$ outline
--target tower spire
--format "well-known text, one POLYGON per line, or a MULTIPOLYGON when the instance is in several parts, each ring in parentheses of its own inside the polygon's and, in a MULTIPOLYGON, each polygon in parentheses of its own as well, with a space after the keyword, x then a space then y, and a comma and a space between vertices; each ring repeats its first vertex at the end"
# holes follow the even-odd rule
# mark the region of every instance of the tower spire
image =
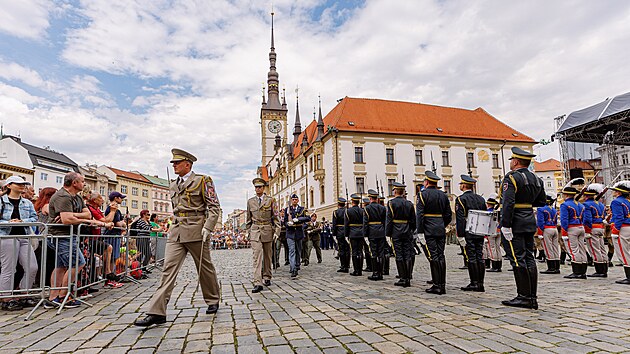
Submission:
POLYGON ((299 110, 299 88, 296 88, 295 93, 296 91, 296 112, 294 130, 293 134, 294 136, 294 144, 297 144, 297 140, 299 136, 302 132, 300 119, 299 110))
POLYGON ((319 114, 317 122, 317 136, 316 141, 320 141, 323 139, 324 133, 324 125, 321 108, 321 96, 318 96, 319 106, 319 114))
POLYGON ((274 35, 274 13, 272 8, 271 17, 271 45, 269 55, 270 68, 268 74, 267 87, 268 85, 267 92, 268 96, 266 108, 273 109, 283 109, 280 103, 279 94, 279 75, 276 69, 276 62, 277 56, 275 52, 274 35))

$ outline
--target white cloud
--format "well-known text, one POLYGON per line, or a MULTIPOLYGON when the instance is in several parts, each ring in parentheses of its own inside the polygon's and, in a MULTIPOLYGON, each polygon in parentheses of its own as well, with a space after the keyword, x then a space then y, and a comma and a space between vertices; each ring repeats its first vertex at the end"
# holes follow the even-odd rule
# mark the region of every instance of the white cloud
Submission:
POLYGON ((0 11, 0 32, 4 32, 20 38, 33 39, 39 39, 45 34, 45 30, 49 27, 49 12, 54 4, 53 2, 44 0, 21 0, 17 1, 11 0, 0 0, 0 7, 3 11, 0 11))
MULTIPOLYGON (((537 1, 510 3, 499 1, 370 1, 356 10, 324 9, 321 20, 311 18, 311 9, 324 3, 318 0, 300 1, 283 0, 275 2, 276 47, 281 85, 287 86, 291 130, 295 111, 294 88, 299 84, 302 123, 309 124, 320 92, 324 113, 333 108, 336 99, 346 96, 394 99, 476 109, 480 106, 516 129, 536 139, 549 138, 553 130, 553 117, 599 102, 603 98, 628 91, 630 44, 630 7, 624 2, 550 2, 537 1)), ((38 145, 50 145, 81 162, 97 162, 164 175, 171 147, 177 146, 195 153, 200 159, 197 169, 214 175, 226 213, 242 205, 260 157, 259 132, 260 87, 268 71, 269 21, 267 4, 248 0, 196 2, 119 1, 84 2, 76 12, 84 19, 85 27, 68 27, 60 64, 86 73, 59 85, 58 102, 28 107, 42 98, 8 85, 0 85, 0 98, 12 104, 0 108, 0 114, 19 117, 11 125, 22 124, 21 131, 38 145), (110 92, 96 77, 103 72, 122 79, 157 79, 159 86, 141 85, 136 96, 128 99, 136 114, 116 105, 117 92, 110 92), (87 102, 99 108, 89 110, 81 107, 87 102)), ((12 67, 12 77, 34 87, 43 85, 41 77, 24 67, 12 67)), ((555 146, 539 149, 546 158, 553 157, 555 146)))
POLYGON ((36 71, 13 62, 7 62, 0 59, 0 78, 10 81, 15 81, 23 83, 32 87, 33 88, 41 89, 49 92, 53 87, 51 83, 44 80, 36 71))

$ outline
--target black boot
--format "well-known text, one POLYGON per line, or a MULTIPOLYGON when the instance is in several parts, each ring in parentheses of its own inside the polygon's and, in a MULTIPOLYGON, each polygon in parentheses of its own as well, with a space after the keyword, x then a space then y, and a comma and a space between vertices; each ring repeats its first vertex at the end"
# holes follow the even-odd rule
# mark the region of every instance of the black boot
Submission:
POLYGON ((386 255, 383 260, 383 275, 389 275, 390 265, 390 259, 389 255, 386 255))
POLYGON ((569 279, 574 279, 579 278, 580 274, 579 264, 572 262, 571 265, 572 270, 572 274, 563 277, 569 279))
POLYGON ((485 292, 484 284, 485 272, 484 262, 480 262, 478 263, 477 264, 477 273, 476 277, 477 281, 477 289, 473 291, 480 292, 485 292))
POLYGON ((469 285, 465 287, 461 287, 460 289, 464 291, 474 291, 478 288, 477 279, 477 263, 471 262, 469 262, 468 266, 468 270, 470 281, 469 285))
POLYGON ((582 263, 578 265, 579 272, 580 270, 579 277, 576 279, 587 279, 586 273, 587 271, 588 264, 586 263, 582 263))
POLYGON ((489 270, 488 268, 488 272, 502 272, 501 267, 502 269, 502 260, 498 261, 493 261, 495 260, 491 261, 492 265, 492 266, 489 270))
POLYGON ((424 290, 428 293, 438 294, 440 293, 439 284, 440 280, 439 273, 439 265, 438 261, 430 261, 430 267, 432 280, 432 284, 433 284, 431 288, 424 290))
POLYGON ((588 277, 599 277, 606 278, 607 276, 607 270, 604 270, 604 267, 608 268, 607 267, 607 263, 594 263, 595 273, 588 275, 588 277))
POLYGON ((362 257, 360 257, 352 256, 352 262, 354 271, 351 273, 350 274, 350 275, 355 276, 361 276, 362 274, 362 267, 363 263, 362 261, 362 257))
POLYGON ((410 280, 414 278, 412 277, 415 264, 415 255, 410 256, 412 257, 410 263, 408 267, 408 279, 410 280))
POLYGON ((528 269, 523 267, 516 266, 514 269, 514 276, 516 284, 517 290, 517 295, 514 299, 510 300, 505 300, 501 303, 506 306, 526 308, 532 308, 531 295, 530 278, 528 269))
POLYGON ((485 269, 490 269, 491 265, 491 260, 489 259, 485 259, 484 262, 485 265, 485 269))
POLYGON ((406 270, 406 274, 405 283, 404 287, 409 287, 410 285, 410 281, 412 278, 412 276, 414 264, 415 255, 414 257, 413 254, 411 259, 406 261, 405 270, 406 270))
POLYGON ((528 269, 530 288, 530 308, 533 309, 537 310, 538 308, 537 297, 537 289, 538 273, 536 267, 533 267, 528 269))
POLYGON ((398 271, 400 277, 398 281, 393 285, 397 286, 405 286, 407 277, 406 265, 405 261, 400 261, 396 260, 396 263, 398 271))
POLYGON ((373 268, 373 272, 371 276, 368 276, 368 279, 374 281, 381 280, 383 279, 382 272, 382 263, 380 259, 381 258, 373 258, 372 260, 373 268))
POLYGON ((567 255, 565 251, 561 251, 560 258, 560 264, 564 265, 565 264, 566 256, 567 255))
POLYGON ((630 267, 628 266, 624 266, 624 270, 626 278, 621 280, 616 281, 615 283, 619 284, 630 285, 630 267))
POLYGON ((587 266, 593 266, 593 259, 590 255, 590 254, 587 253, 587 266))
POLYGON ((556 272, 555 267, 555 261, 551 260, 547 260, 547 270, 539 272, 542 274, 555 274, 560 273, 558 272, 560 271, 556 272))
POLYGON ((614 266, 612 261, 614 254, 614 253, 607 252, 609 253, 607 253, 608 259, 608 265, 609 267, 613 267, 614 266))
POLYGON ((446 294, 445 286, 446 284, 446 262, 444 258, 443 260, 439 261, 438 273, 440 282, 439 285, 439 295, 446 294))

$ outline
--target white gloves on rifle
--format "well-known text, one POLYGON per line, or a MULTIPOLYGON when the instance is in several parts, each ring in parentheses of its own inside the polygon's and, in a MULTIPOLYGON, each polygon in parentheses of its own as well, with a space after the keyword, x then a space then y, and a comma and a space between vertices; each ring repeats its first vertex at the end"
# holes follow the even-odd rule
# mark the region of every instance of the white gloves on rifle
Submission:
POLYGON ((299 219, 297 218, 293 218, 293 220, 292 220, 294 224, 299 222, 299 219))
POLYGON ((417 243, 422 243, 422 244, 426 243, 424 233, 417 233, 413 235, 416 242, 417 243))
POLYGON ((513 237, 513 235, 512 228, 501 227, 501 231, 503 234, 503 235, 507 241, 512 241, 513 237))

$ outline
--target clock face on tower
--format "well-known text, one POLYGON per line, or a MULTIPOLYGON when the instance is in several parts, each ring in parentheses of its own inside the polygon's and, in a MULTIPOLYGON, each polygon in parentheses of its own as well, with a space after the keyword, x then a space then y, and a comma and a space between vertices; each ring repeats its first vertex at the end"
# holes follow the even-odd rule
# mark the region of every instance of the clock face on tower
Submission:
POLYGON ((280 132, 282 128, 282 124, 280 121, 276 120, 270 120, 268 124, 268 129, 271 133, 276 134, 280 132))

